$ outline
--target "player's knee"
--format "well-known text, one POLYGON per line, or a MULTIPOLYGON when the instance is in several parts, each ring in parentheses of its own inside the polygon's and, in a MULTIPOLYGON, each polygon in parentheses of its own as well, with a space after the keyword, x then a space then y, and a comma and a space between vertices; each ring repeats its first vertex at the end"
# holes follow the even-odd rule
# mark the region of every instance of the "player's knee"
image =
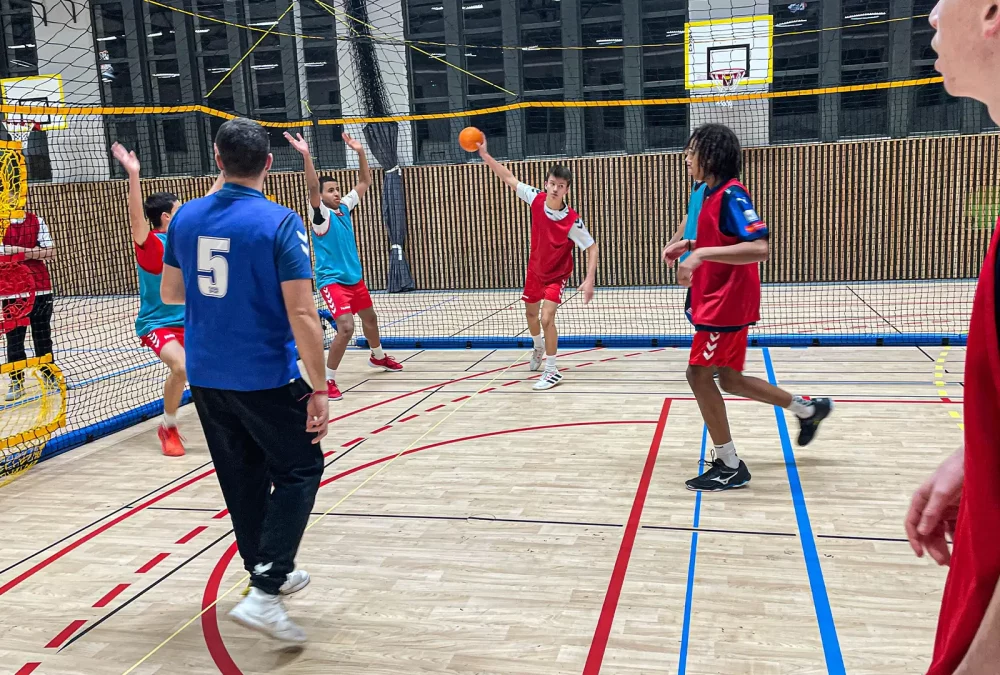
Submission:
POLYGON ((712 370, 709 368, 698 366, 688 365, 686 372, 686 378, 690 386, 694 388, 712 379, 712 370))
POLYGON ((526 305, 525 314, 528 320, 539 320, 539 308, 537 304, 535 305, 526 305))
POLYGON ((352 316, 347 315, 347 316, 338 317, 336 321, 337 327, 337 336, 343 339, 350 339, 353 335, 355 328, 355 323, 352 316))
POLYGON ((173 364, 170 369, 172 375, 178 379, 186 381, 187 379, 186 366, 184 360, 173 364))
POLYGON ((550 328, 554 326, 555 322, 555 314, 556 314, 554 309, 544 308, 541 312, 541 322, 544 328, 550 328))
POLYGON ((733 370, 732 369, 720 369, 719 380, 720 387, 727 393, 737 395, 743 392, 743 378, 742 374, 733 370))

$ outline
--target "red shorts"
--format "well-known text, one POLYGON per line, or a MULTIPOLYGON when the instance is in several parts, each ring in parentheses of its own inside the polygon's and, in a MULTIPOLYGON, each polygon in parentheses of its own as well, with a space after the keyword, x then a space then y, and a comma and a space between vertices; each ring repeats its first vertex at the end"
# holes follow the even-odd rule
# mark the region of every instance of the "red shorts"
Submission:
POLYGON ((373 306, 369 292, 363 280, 353 285, 332 284, 323 287, 320 292, 334 318, 348 314, 356 314, 373 306))
POLYGON ((545 284, 534 274, 529 272, 526 277, 525 285, 522 297, 523 301, 528 304, 534 304, 540 302, 544 299, 557 304, 561 304, 561 298, 562 292, 566 285, 568 279, 547 284, 545 284))
POLYGON ((689 365, 719 368, 726 367, 740 372, 744 369, 747 346, 748 326, 734 332, 724 332, 696 331, 694 338, 689 359, 689 365))
POLYGON ((178 341, 183 348, 184 344, 184 326, 157 328, 146 335, 141 337, 141 343, 146 346, 150 347, 158 357, 165 346, 172 341, 178 341))

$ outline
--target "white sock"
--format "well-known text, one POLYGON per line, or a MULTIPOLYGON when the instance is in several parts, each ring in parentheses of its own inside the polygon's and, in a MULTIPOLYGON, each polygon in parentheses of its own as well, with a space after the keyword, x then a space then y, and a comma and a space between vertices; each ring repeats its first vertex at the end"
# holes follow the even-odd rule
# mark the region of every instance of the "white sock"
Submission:
POLYGON ((724 445, 714 445, 715 454, 716 458, 721 459, 729 469, 736 469, 739 465, 739 459, 736 453, 734 442, 732 440, 724 445))
POLYGON ((533 345, 535 349, 544 349, 544 337, 540 334, 538 335, 532 335, 533 345))
POLYGON ((372 348, 372 354, 376 360, 381 360, 384 358, 384 354, 383 350, 380 346, 372 348))
POLYGON ((164 413, 163 418, 163 426, 168 428, 177 427, 176 415, 172 415, 164 413))
POLYGON ((545 370, 550 371, 557 371, 556 359, 556 355, 546 355, 545 360, 545 370))
POLYGON ((334 380, 335 382, 336 374, 336 370, 326 367, 326 379, 329 380, 334 380))
POLYGON ((804 399, 798 396, 793 396, 792 402, 787 409, 794 413, 798 417, 801 419, 807 419, 813 416, 815 412, 815 408, 812 402, 804 399))

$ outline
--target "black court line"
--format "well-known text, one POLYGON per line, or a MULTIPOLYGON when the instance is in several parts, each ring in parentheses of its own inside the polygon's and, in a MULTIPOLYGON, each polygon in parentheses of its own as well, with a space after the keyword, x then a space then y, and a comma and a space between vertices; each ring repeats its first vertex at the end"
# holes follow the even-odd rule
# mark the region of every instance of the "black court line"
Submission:
POLYGON ((709 533, 751 535, 798 538, 796 533, 777 532, 767 531, 752 531, 690 527, 668 526, 642 525, 642 529, 668 531, 709 533))
POLYGON ((873 313, 881 320, 887 324, 890 328, 898 333, 902 334, 902 331, 896 327, 876 310, 855 291, 848 285, 844 287, 856 297, 873 313))
POLYGON ((426 351, 422 349, 418 351, 403 359, 400 363, 404 363, 408 361, 425 352, 426 351))
POLYGON ((478 325, 502 312, 509 310, 512 307, 520 303, 520 298, 510 303, 506 306, 487 315, 475 322, 461 328, 448 337, 455 337, 477 325, 478 325))
POLYGON ((224 534, 185 560, 165 574, 114 609, 76 634, 59 649, 58 654, 124 609, 203 554, 233 533, 231 529, 224 534))
POLYGON ((494 349, 488 353, 469 367, 465 369, 465 373, 469 371, 473 368, 481 363, 495 353, 498 350, 494 349))
POLYGON ((817 538, 823 539, 868 541, 902 543, 908 543, 907 538, 888 538, 884 537, 862 536, 838 535, 817 535, 817 538))
POLYGON ((173 484, 203 469, 212 463, 210 461, 201 465, 155 489, 129 502, 54 542, 34 552, 22 559, 0 570, 1 575, 55 547, 69 539, 81 533, 127 509, 131 508, 137 503, 169 487, 173 484))
POLYGON ((925 356, 932 362, 933 362, 937 360, 929 354, 925 350, 923 347, 917 346, 917 350, 919 351, 925 356))

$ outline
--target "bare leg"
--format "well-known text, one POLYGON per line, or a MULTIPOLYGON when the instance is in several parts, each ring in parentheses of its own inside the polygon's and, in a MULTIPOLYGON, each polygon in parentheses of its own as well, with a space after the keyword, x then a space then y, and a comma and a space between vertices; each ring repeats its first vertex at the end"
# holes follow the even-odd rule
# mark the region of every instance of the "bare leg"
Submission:
POLYGON ((540 303, 525 304, 526 317, 530 336, 539 335, 542 330, 539 318, 540 303))
POLYGON ((332 370, 336 370, 339 366, 346 351, 349 342, 353 336, 355 327, 353 315, 349 314, 345 314, 336 318, 337 333, 330 346, 327 362, 327 367, 332 370))
POLYGON ((558 305, 548 300, 543 300, 541 304, 541 326, 544 333, 545 350, 547 356, 553 356, 557 354, 558 334, 555 323, 555 316, 558 305))
POLYGON ((180 342, 173 340, 164 345, 160 353, 160 358, 169 368, 170 372, 164 384, 164 413, 169 416, 175 416, 180 406, 186 381, 185 351, 180 342))
POLYGON ((369 344, 370 349, 376 349, 381 346, 377 315, 373 307, 357 312, 362 324, 362 330, 365 337, 369 344))
POLYGON ((688 382, 694 394, 714 445, 719 446, 725 445, 732 440, 725 403, 721 394, 713 379, 714 369, 710 367, 689 365, 686 373, 688 382))
POLYGON ((720 369, 719 383, 725 392, 783 408, 787 408, 792 404, 793 398, 791 394, 759 378, 744 376, 741 372, 725 367, 720 369))

